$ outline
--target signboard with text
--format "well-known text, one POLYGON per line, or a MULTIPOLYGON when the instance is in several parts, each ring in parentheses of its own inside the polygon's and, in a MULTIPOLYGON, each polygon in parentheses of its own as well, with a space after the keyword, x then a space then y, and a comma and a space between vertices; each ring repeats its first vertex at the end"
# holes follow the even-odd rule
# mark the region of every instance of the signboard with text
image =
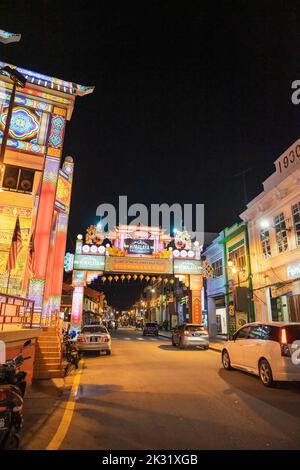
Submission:
POLYGON ((81 254, 77 254, 76 252, 74 259, 74 269, 77 270, 83 270, 100 271, 104 270, 105 264, 105 256, 99 255, 85 254, 87 255, 81 254))
POLYGON ((202 272, 202 264, 200 260, 178 259, 174 259, 174 274, 201 274, 202 272))
POLYGON ((156 258, 149 258, 119 257, 107 256, 105 266, 105 271, 110 272, 123 272, 132 273, 155 274, 172 274, 173 272, 172 259, 156 258))
POLYGON ((154 250, 154 240, 144 239, 128 239, 128 238, 124 240, 124 250, 129 254, 140 254, 149 255, 153 254, 154 250))

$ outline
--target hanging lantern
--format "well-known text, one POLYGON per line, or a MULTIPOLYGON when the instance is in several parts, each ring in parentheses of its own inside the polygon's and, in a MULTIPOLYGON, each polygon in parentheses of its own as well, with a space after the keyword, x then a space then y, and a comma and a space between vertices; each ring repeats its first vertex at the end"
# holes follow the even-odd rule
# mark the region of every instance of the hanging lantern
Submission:
POLYGON ((127 280, 129 281, 131 279, 131 275, 129 273, 126 277, 127 280))
POLYGON ((125 275, 123 273, 120 277, 122 281, 122 283, 125 279, 125 275))
POLYGON ((162 281, 162 277, 160 275, 157 279, 159 283, 162 281))
POLYGON ((155 282, 156 281, 156 277, 154 275, 151 279, 152 282, 155 282))
POLYGON ((119 276, 117 275, 116 276, 115 274, 114 279, 116 282, 119 280, 119 276))
POLYGON ((144 277, 144 275, 142 274, 140 274, 139 277, 140 280, 142 281, 144 277))
POLYGON ((103 283, 106 282, 107 279, 105 275, 104 277, 103 275, 102 280, 103 283))
POLYGON ((138 276, 135 274, 133 276, 134 281, 135 280, 136 280, 138 276))
POLYGON ((174 284, 174 279, 171 279, 170 282, 170 284, 174 284))
POLYGON ((147 275, 145 278, 146 281, 148 282, 150 279, 151 278, 147 275))
POLYGON ((164 278, 164 282, 165 284, 168 283, 168 278, 164 278))
POLYGON ((108 276, 108 279, 110 283, 111 283, 111 282, 113 278, 112 276, 108 276))

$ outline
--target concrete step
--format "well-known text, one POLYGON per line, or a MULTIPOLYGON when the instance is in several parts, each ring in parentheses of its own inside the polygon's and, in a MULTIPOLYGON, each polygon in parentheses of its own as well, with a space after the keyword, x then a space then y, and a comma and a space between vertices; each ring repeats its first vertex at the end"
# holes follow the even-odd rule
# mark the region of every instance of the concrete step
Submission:
POLYGON ((38 371, 44 370, 43 371, 47 370, 60 369, 62 364, 61 361, 50 361, 48 362, 35 364, 35 369, 36 373, 38 371))
POLYGON ((54 344, 49 346, 47 344, 43 345, 39 344, 37 350, 39 350, 43 352, 51 351, 55 352, 56 351, 61 351, 61 350, 60 346, 54 344))
POLYGON ((38 339, 38 341, 42 343, 47 342, 55 342, 60 343, 59 337, 58 339, 56 336, 40 336, 38 339))
POLYGON ((58 358, 60 358, 62 354, 60 353, 62 352, 58 351, 54 350, 56 351, 37 351, 35 357, 37 359, 41 359, 49 357, 58 358))
POLYGON ((44 379, 57 378, 61 378, 64 376, 64 372, 63 369, 52 369, 54 370, 44 371, 39 371, 35 372, 33 378, 36 379, 44 379))

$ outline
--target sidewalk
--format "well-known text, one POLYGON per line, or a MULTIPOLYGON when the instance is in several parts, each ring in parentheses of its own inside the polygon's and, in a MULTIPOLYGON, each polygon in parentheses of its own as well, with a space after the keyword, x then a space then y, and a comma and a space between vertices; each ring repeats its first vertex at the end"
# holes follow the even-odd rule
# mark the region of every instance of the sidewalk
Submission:
POLYGON ((65 404, 68 398, 73 382, 75 374, 73 370, 66 378, 57 378, 34 381, 32 385, 27 388, 24 400, 24 426, 21 435, 21 449, 33 449, 46 448, 51 438, 55 433, 65 409, 65 404))
MULTIPOLYGON (((219 352, 221 352, 223 348, 223 346, 226 341, 225 339, 221 338, 211 338, 209 342, 209 348, 212 350, 219 352)), ((161 336, 167 338, 171 340, 172 334, 170 331, 159 330, 159 336, 161 336)))

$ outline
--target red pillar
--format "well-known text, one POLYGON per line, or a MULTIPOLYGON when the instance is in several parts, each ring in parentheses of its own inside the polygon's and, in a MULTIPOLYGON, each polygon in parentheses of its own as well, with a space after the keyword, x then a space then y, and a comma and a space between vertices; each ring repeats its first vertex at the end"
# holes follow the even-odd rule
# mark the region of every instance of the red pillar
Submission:
POLYGON ((46 156, 40 195, 35 232, 34 246, 35 250, 35 277, 30 282, 29 297, 35 301, 35 311, 41 311, 42 307, 45 287, 45 283, 50 242, 52 228, 54 207, 56 188, 59 166, 59 159, 55 157, 46 156))

